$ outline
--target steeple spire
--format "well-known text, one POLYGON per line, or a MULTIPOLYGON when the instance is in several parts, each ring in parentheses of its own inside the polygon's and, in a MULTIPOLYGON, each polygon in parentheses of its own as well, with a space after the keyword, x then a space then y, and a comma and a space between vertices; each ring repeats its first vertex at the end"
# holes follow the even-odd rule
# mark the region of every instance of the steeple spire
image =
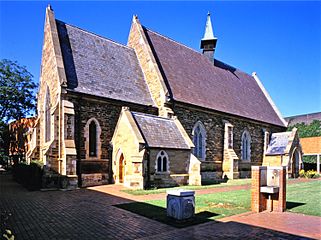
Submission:
POLYGON ((217 40, 217 39, 218 38, 214 37, 212 25, 211 21, 210 12, 208 12, 207 17, 204 36, 201 40, 201 49, 203 49, 203 54, 209 58, 209 60, 213 62, 214 60, 214 54, 216 46, 217 40))
POLYGON ((210 13, 209 11, 207 15, 207 19, 206 23, 204 36, 202 40, 206 40, 215 39, 213 32, 213 30, 211 20, 210 13))

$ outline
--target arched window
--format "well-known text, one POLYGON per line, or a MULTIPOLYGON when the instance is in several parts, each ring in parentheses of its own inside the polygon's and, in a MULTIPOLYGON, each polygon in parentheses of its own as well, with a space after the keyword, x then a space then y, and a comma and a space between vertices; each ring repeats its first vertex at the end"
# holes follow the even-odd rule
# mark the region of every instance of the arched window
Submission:
POLYGON ((50 98, 50 91, 48 85, 46 89, 45 102, 45 140, 46 142, 50 141, 51 137, 51 115, 50 98))
POLYGON ((167 164, 169 164, 169 160, 168 156, 166 152, 162 150, 163 151, 161 151, 157 154, 156 161, 156 171, 159 172, 168 172, 169 165, 167 164))
POLYGON ((101 132, 101 128, 99 122, 94 118, 90 118, 87 122, 84 129, 85 145, 86 154, 86 158, 94 158, 98 157, 98 159, 101 155, 101 138, 100 140, 101 132))
POLYGON ((94 121, 90 121, 92 122, 89 125, 89 156, 97 156, 97 130, 96 123, 94 121))
POLYGON ((193 154, 198 158, 202 160, 206 159, 205 158, 206 142, 206 132, 205 128, 201 122, 197 122, 194 127, 193 130, 192 135, 193 133, 193 143, 195 147, 193 151, 193 154))
POLYGON ((251 159, 251 137, 248 131, 244 131, 242 135, 242 144, 241 148, 242 156, 242 160, 246 161, 250 161, 251 159))

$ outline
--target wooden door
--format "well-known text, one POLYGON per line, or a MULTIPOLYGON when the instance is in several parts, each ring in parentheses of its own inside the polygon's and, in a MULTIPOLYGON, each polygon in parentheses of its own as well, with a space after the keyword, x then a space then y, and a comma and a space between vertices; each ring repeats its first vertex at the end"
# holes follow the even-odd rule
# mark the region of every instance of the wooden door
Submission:
POLYGON ((124 157, 122 153, 119 160, 119 182, 122 183, 123 183, 124 173, 124 157))

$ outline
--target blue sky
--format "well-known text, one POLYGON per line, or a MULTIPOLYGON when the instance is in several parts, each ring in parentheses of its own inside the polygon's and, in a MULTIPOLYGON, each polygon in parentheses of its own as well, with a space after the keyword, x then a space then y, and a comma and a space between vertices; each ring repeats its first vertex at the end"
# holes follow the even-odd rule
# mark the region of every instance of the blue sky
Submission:
MULTIPOLYGON (((214 33, 218 40, 215 57, 248 73, 256 72, 284 117, 288 116, 321 111, 321 2, 302 1, 264 2, 245 1, 247 2, 215 1, 194 2, 174 1, 159 2, 145 1, 141 2, 133 1, 127 2, 123 1, 75 2, 50 1, 57 19, 109 38, 121 43, 126 44, 132 17, 136 13, 144 26, 176 40, 194 49, 199 50, 200 40, 203 37, 207 11, 211 12, 214 33)), ((34 76, 35 82, 39 81, 44 20, 47 1, 27 2, 6 2, 0 1, 0 58, 6 58, 17 61, 26 67, 34 76)))

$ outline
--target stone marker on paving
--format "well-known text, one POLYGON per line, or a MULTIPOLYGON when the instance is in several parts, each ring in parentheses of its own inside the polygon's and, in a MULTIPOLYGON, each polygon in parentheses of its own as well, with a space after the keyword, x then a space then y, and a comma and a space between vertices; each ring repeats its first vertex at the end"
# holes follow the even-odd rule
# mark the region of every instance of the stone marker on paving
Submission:
POLYGON ((177 189, 179 190, 171 190, 167 191, 167 216, 171 217, 177 220, 183 220, 188 219, 194 217, 195 213, 195 191, 186 190, 182 189, 177 189))

